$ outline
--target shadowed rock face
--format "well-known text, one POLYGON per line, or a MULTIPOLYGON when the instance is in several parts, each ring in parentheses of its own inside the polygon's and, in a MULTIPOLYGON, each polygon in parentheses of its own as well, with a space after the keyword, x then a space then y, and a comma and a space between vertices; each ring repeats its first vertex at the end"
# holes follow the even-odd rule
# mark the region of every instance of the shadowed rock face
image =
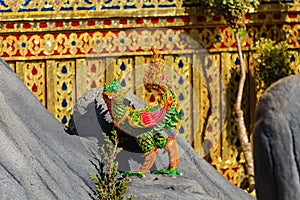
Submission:
POLYGON ((274 200, 278 199, 283 200, 294 200, 299 199, 300 195, 300 75, 286 78, 279 81, 270 87, 261 97, 256 111, 254 133, 254 151, 255 167, 257 194, 258 199, 266 200, 270 199, 274 200))
POLYGON ((0 200, 11 199, 91 199, 89 194, 93 192, 89 187, 92 183, 89 178, 89 173, 95 172, 95 169, 91 163, 94 159, 93 155, 97 153, 97 140, 94 141, 66 134, 63 127, 40 103, 17 77, 7 66, 0 58, 0 200))
MULTIPOLYGON (((108 132, 111 127, 105 106, 101 97, 101 89, 91 90, 80 99, 74 113, 74 126, 69 131, 76 135, 70 135, 65 132, 63 126, 46 110, 2 60, 0 60, 0 160, 0 199, 63 199, 93 199, 94 184, 89 178, 89 174, 97 172, 93 164, 98 162, 95 157, 100 158, 98 151, 99 144, 102 140, 101 132, 108 132), (86 137, 97 137, 98 140, 86 137)), ((230 183, 219 174, 209 164, 198 156, 195 151, 180 137, 178 141, 180 156, 180 163, 179 168, 185 175, 175 178, 149 174, 143 179, 133 178, 128 194, 137 193, 137 199, 236 199, 254 199, 252 197, 230 183)), ((133 151, 129 146, 119 155, 120 171, 133 170, 138 168, 138 164, 142 161, 140 152, 133 151)), ((157 160, 155 168, 165 168, 168 164, 165 157, 160 155, 157 160)), ((137 107, 143 105, 141 101, 132 95, 127 96, 137 107)))

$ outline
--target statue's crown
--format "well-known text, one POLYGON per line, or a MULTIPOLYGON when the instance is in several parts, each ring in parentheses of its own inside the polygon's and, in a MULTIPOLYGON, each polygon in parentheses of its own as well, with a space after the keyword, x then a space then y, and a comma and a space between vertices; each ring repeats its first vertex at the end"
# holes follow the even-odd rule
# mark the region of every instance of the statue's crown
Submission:
POLYGON ((164 65, 164 61, 162 56, 156 48, 152 48, 151 50, 153 53, 152 59, 151 60, 151 64, 152 64, 156 63, 160 65, 164 65))

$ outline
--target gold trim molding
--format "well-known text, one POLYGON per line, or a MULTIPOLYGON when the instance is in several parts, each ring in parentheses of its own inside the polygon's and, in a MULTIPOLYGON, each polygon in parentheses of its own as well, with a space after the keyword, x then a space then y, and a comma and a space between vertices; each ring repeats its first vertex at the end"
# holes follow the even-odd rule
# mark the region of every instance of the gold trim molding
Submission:
MULTIPOLYGON (((170 16, 197 16, 202 13, 198 10, 204 10, 204 0, 185 0, 187 1, 175 0, 162 1, 156 0, 113 0, 109 1, 89 0, 86 1, 82 0, 49 0, 45 1, 35 0, 2 0, 0 4, 0 17, 1 21, 21 21, 44 20, 90 19, 95 18, 97 19, 115 17, 150 17, 155 16, 159 17, 170 16)), ((257 11, 263 13, 271 11, 276 12, 300 12, 300 2, 295 0, 294 2, 284 2, 278 3, 281 1, 264 1, 257 11)))

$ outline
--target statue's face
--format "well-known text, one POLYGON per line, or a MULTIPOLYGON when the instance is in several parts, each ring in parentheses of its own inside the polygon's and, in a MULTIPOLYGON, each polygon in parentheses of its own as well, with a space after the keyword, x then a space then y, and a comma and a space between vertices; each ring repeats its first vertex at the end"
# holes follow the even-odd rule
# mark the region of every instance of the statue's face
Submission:
POLYGON ((114 80, 111 84, 107 85, 105 82, 104 87, 104 92, 111 93, 117 93, 120 89, 119 84, 116 78, 114 78, 114 80))
POLYGON ((103 97, 107 100, 111 100, 116 98, 122 94, 121 87, 120 87, 118 82, 116 78, 115 78, 113 82, 112 83, 108 85, 104 84, 104 89, 102 93, 103 97))

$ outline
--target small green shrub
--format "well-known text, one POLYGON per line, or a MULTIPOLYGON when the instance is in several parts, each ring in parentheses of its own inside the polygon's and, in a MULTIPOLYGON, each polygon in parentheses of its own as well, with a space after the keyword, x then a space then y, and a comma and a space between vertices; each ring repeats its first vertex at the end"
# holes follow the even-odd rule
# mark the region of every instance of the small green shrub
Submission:
MULTIPOLYGON (((124 196, 128 189, 128 184, 132 181, 127 177, 123 177, 119 175, 118 170, 118 162, 114 160, 117 158, 117 154, 123 149, 118 147, 119 140, 117 134, 116 130, 113 129, 111 138, 104 134, 105 140, 107 143, 105 146, 100 148, 101 153, 102 157, 102 161, 103 165, 98 170, 98 174, 91 174, 90 177, 95 183, 97 195, 98 199, 105 200, 123 200, 124 196)), ((132 195, 126 199, 130 200, 134 199, 136 195, 132 195)))
POLYGON ((236 28, 237 25, 242 26, 245 22, 245 15, 256 8, 257 8, 261 1, 257 0, 209 0, 208 3, 208 7, 211 11, 212 13, 223 16, 225 20, 236 28))
POLYGON ((295 74, 295 71, 291 67, 290 55, 288 52, 288 44, 284 41, 276 44, 276 42, 270 39, 262 38, 256 42, 256 53, 254 54, 254 58, 256 62, 254 69, 255 76, 257 87, 260 90, 265 91, 271 84, 284 77, 295 74))

